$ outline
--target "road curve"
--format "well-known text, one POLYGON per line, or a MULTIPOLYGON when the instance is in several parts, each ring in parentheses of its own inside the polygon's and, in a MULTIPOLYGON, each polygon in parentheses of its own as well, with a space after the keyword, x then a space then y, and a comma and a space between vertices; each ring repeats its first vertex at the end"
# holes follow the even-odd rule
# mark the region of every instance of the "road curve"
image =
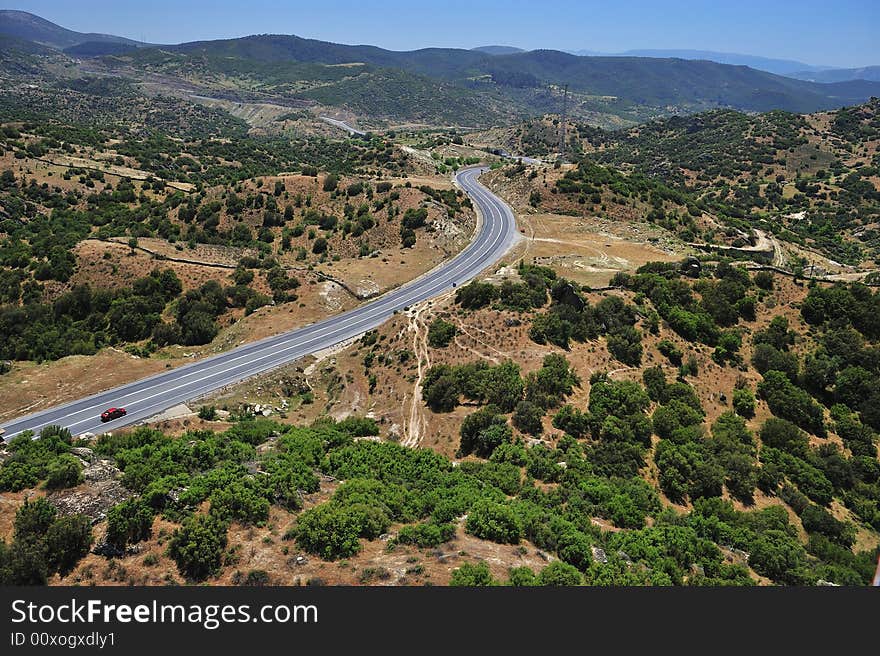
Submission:
POLYGON ((454 178, 479 210, 481 218, 474 240, 460 253, 417 279, 359 307, 298 329, 280 334, 63 405, 54 407, 13 420, 0 426, 6 431, 2 439, 8 439, 25 430, 39 431, 48 424, 68 427, 75 436, 86 432, 99 433, 142 421, 173 406, 278 367, 358 335, 383 323, 395 312, 415 303, 432 297, 474 277, 500 258, 517 239, 514 215, 509 206, 478 182, 477 177, 488 168, 476 167, 460 171, 454 178), (100 413, 110 407, 125 407, 129 413, 124 417, 107 423, 100 422, 100 413))

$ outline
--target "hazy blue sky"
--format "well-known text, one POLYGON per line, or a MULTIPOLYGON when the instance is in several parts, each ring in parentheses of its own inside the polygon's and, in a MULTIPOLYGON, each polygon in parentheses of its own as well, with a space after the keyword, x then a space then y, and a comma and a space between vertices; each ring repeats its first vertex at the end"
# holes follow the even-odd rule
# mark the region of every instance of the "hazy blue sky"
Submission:
POLYGON ((268 33, 281 33, 346 43, 367 43, 400 50, 432 46, 469 47, 488 44, 508 44, 528 49, 543 48, 612 52, 645 48, 682 48, 734 52, 797 60, 812 64, 839 66, 880 65, 880 0, 742 0, 726 1, 660 0, 432 0, 424 3, 417 0, 312 0, 307 2, 268 0, 144 0, 138 3, 118 0, 14 0, 7 6, 32 12, 72 30, 111 33, 157 43, 170 43, 268 33))

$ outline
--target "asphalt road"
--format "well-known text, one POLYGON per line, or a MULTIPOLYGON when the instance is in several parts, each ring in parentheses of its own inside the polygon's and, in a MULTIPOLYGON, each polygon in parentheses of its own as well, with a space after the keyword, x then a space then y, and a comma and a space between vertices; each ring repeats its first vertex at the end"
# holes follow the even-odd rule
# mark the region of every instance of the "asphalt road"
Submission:
POLYGON ((396 311, 451 289, 453 284, 461 285, 501 258, 517 238, 514 215, 506 204, 477 181, 477 177, 487 168, 468 168, 456 174, 456 180, 478 208, 482 219, 472 242, 456 256, 415 280, 357 308, 292 331, 280 334, 70 403, 18 418, 1 426, 6 432, 2 439, 8 439, 25 430, 39 431, 46 425, 59 425, 69 428, 74 435, 90 432, 96 434, 142 421, 171 407, 288 363, 356 336, 383 323, 396 311), (129 412, 125 417, 105 423, 100 422, 100 413, 110 407, 124 407, 129 412))
POLYGON ((345 122, 343 121, 324 116, 320 116, 319 118, 330 124, 340 128, 352 134, 360 136, 365 136, 366 132, 354 128, 345 122))

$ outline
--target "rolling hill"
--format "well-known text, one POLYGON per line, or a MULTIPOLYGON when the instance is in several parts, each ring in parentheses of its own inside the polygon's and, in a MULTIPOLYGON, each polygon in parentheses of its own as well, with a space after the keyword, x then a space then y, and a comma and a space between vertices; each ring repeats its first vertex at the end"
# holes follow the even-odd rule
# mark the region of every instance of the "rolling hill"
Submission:
POLYGON ((33 42, 60 50, 88 42, 127 44, 133 46, 146 44, 127 38, 112 35, 93 33, 81 33, 64 28, 40 17, 27 12, 14 10, 0 10, 0 35, 33 42))
POLYGON ((802 70, 791 74, 791 76, 799 79, 825 83, 855 80, 859 80, 880 81, 880 66, 866 66, 866 67, 843 69, 834 69, 819 71, 802 70))
POLYGON ((750 68, 700 60, 622 56, 584 57, 554 50, 517 51, 496 45, 476 49, 434 48, 395 52, 374 46, 338 44, 291 35, 264 34, 232 39, 191 42, 168 46, 150 46, 119 37, 73 32, 25 12, 0 12, 0 34, 60 49, 80 62, 88 60, 87 71, 94 72, 103 67, 120 76, 147 82, 146 77, 160 73, 167 88, 241 102, 257 102, 296 106, 318 102, 372 119, 467 126, 497 125, 558 110, 563 85, 570 91, 569 115, 601 125, 631 125, 657 116, 692 113, 719 107, 748 111, 782 110, 804 114, 858 104, 880 94, 880 81, 854 80, 825 83, 794 79, 750 68))

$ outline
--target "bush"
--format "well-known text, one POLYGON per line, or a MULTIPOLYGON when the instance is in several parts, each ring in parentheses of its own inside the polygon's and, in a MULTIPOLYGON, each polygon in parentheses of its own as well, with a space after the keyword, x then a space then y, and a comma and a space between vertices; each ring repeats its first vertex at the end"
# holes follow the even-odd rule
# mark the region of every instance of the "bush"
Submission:
POLYGON ((683 353, 674 343, 668 340, 662 340, 657 343, 657 347, 661 354, 668 358, 673 365, 679 366, 682 362, 683 353))
POLYGON ((322 237, 318 237, 313 243, 312 248, 312 252, 315 254, 321 254, 325 253, 328 249, 328 242, 326 238, 322 237))
POLYGON ((82 466, 79 460, 71 454, 62 454, 50 462, 47 468, 47 479, 45 485, 46 489, 57 489, 73 487, 77 485, 83 481, 82 472, 82 466))
POLYGON ((205 405, 200 407, 198 413, 198 417, 203 420, 212 421, 217 418, 217 411, 216 406, 211 405, 209 406, 205 405))
POLYGON ((108 521, 106 538, 109 543, 119 548, 123 548, 129 544, 136 543, 150 538, 154 516, 153 510, 141 499, 128 499, 110 509, 107 517, 108 521))
POLYGON ((211 515, 196 514, 188 518, 173 534, 169 544, 168 554, 176 563, 181 574, 195 581, 201 581, 217 573, 221 565, 223 552, 227 543, 227 524, 211 515))
POLYGON ((561 561, 555 561, 544 568, 538 576, 538 581, 540 585, 547 586, 577 586, 583 584, 583 577, 576 567, 561 561))
POLYGON ((734 389, 732 402, 734 410, 737 415, 747 418, 752 418, 755 414, 755 396, 751 389, 744 387, 742 388, 734 389))
POLYGON ((496 408, 491 406, 479 410, 466 417, 462 422, 460 429, 461 442, 458 452, 461 457, 473 453, 481 457, 488 458, 497 447, 510 441, 512 437, 512 432, 505 417, 497 413, 496 408))
POLYGON ((487 564, 481 562, 475 565, 466 563, 459 568, 453 570, 449 585, 459 587, 495 586, 500 584, 492 576, 487 564))
POLYGON ((436 318, 431 324, 428 331, 428 342, 431 347, 436 348, 442 348, 448 346, 456 334, 456 329, 455 325, 440 318, 436 318))
POLYGON ((758 395, 765 400, 773 413, 778 416, 789 420, 806 430, 823 438, 827 435, 824 423, 824 414, 822 408, 803 390, 795 386, 782 372, 771 370, 764 373, 764 378, 758 385, 758 395))
POLYGON ((541 433, 543 428, 542 421, 544 413, 540 407, 529 401, 523 400, 516 405, 512 418, 513 425, 522 432, 531 435, 537 435, 541 433))
POLYGON ((522 526, 519 519, 513 509, 508 505, 498 503, 482 502, 473 507, 468 514, 465 531, 479 538, 499 543, 518 544, 522 536, 522 526))
POLYGON ((302 513, 297 522, 295 533, 297 543, 305 550, 328 560, 350 557, 359 552, 361 547, 359 540, 361 529, 361 523, 355 515, 328 504, 324 504, 302 513))
POLYGON ((455 533, 455 525, 450 523, 437 523, 430 521, 414 525, 410 525, 402 527, 399 532, 397 538, 397 542, 404 544, 411 544, 424 548, 431 547, 435 547, 452 539, 455 533))
POLYGON ((774 277, 772 273, 768 271, 758 271, 754 277, 754 284, 761 289, 768 290, 772 290, 774 286, 774 277))
POLYGON ((45 536, 47 552, 47 560, 50 570, 55 570, 64 575, 72 570, 82 557, 88 554, 93 541, 90 519, 83 515, 73 515, 59 518, 48 529, 45 536))

